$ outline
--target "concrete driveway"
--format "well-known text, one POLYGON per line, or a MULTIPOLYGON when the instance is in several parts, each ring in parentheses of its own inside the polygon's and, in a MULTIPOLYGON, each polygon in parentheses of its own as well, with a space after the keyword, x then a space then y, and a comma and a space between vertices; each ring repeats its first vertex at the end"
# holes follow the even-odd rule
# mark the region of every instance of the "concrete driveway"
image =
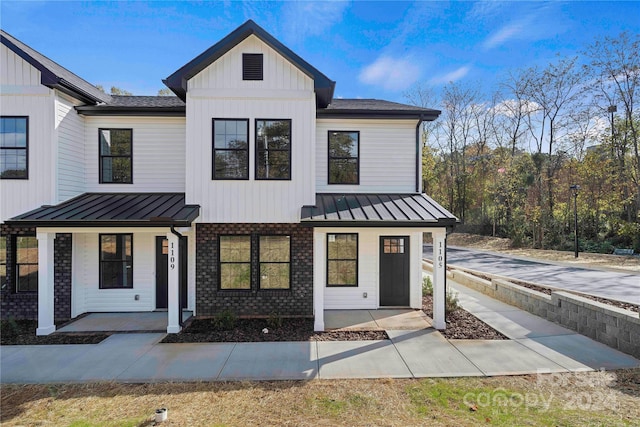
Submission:
MULTIPOLYGON (((480 271, 547 285, 564 289, 577 291, 593 295, 636 304, 640 304, 640 274, 615 272, 596 269, 580 268, 518 258, 507 255, 456 247, 447 247, 447 264, 454 265, 480 271)), ((431 245, 423 245, 424 258, 431 259, 432 249, 431 245)))

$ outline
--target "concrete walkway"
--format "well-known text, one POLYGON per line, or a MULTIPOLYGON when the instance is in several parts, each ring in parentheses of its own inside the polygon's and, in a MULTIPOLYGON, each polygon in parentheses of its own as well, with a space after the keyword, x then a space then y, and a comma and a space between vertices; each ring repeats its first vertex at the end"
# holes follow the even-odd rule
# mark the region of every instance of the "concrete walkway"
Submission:
POLYGON ((163 333, 116 334, 96 345, 4 346, 0 347, 0 382, 5 383, 44 383, 106 381, 135 382, 213 380, 280 380, 291 379, 386 378, 484 376, 626 368, 640 366, 640 361, 571 331, 449 281, 449 286, 457 292, 464 307, 512 339, 501 341, 467 340, 448 340, 432 328, 417 330, 387 330, 391 340, 379 341, 176 344, 160 344, 163 333))

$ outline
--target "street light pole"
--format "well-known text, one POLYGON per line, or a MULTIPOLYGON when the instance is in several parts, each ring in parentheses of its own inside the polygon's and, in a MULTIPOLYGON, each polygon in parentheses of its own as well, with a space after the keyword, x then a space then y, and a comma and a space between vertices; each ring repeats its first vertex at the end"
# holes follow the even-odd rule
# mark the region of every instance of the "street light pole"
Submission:
POLYGON ((578 258, 579 254, 578 247, 578 224, 577 205, 577 201, 578 193, 580 186, 575 184, 570 186, 570 190, 572 191, 574 198, 574 240, 575 258, 578 258))

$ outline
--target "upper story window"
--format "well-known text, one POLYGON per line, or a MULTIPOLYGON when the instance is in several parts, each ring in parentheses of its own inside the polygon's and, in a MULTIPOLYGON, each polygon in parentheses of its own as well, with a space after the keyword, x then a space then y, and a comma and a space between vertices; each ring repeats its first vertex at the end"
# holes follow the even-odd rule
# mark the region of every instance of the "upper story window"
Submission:
POLYGON ((256 179, 263 180, 291 180, 291 120, 268 120, 258 119, 256 122, 256 179))
POLYGON ((213 119, 213 173, 212 179, 222 180, 225 179, 234 179, 245 180, 249 178, 248 173, 249 154, 248 137, 248 119, 213 119))
POLYGON ((263 80, 263 54, 254 54, 244 53, 242 56, 242 64, 243 80, 263 80))
POLYGON ((329 131, 328 135, 328 184, 359 184, 359 131, 329 131))
POLYGON ((12 117, 6 116, 0 118, 0 179, 28 179, 28 117, 12 117))
POLYGON ((99 169, 100 183, 132 183, 132 129, 99 129, 99 169))

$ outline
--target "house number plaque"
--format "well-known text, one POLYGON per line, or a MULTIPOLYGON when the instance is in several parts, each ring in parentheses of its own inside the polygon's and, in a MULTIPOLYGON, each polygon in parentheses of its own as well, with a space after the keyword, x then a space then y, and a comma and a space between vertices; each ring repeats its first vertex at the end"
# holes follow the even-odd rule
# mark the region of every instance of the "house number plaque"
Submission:
POLYGON ((438 263, 438 267, 441 268, 443 267, 443 243, 444 242, 440 241, 438 243, 438 259, 437 257, 438 263))
POLYGON ((174 246, 174 242, 171 242, 170 245, 170 266, 171 270, 173 270, 175 269, 175 265, 174 246))

